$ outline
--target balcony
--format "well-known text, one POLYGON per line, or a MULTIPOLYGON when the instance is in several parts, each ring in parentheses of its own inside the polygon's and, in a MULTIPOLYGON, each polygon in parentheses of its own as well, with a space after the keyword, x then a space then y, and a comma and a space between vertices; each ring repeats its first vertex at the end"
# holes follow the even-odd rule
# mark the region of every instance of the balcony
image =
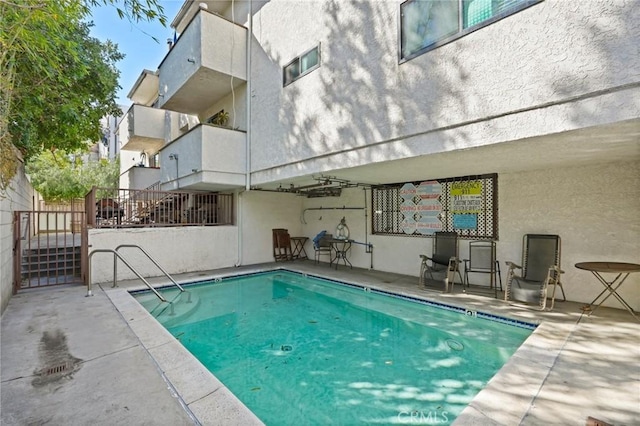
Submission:
POLYGON ((131 151, 145 151, 148 153, 155 153, 164 145, 165 111, 141 105, 133 104, 121 121, 118 131, 119 137, 122 143, 121 149, 131 151))
POLYGON ((122 188, 127 188, 133 190, 141 190, 149 187, 160 180, 161 174, 161 169, 156 167, 145 167, 135 166, 130 168, 120 176, 119 186, 122 188))
POLYGON ((159 91, 158 108, 196 115, 201 114, 215 103, 231 93, 231 83, 235 89, 246 84, 246 51, 247 29, 231 22, 222 17, 201 9, 191 21, 160 65, 159 72, 159 91))
POLYGON ((161 176, 161 190, 176 190, 181 189, 215 191, 228 190, 245 186, 246 160, 246 133, 216 126, 201 124, 163 148, 160 152, 161 176))
POLYGON ((159 78, 157 73, 146 69, 144 69, 134 84, 127 97, 135 103, 138 104, 151 106, 158 96, 159 78))

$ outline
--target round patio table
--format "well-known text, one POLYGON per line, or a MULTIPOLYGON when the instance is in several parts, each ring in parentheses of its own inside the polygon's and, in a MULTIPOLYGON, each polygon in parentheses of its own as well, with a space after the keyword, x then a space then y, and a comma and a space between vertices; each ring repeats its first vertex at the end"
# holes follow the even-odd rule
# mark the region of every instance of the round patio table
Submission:
POLYGON ((354 240, 333 238, 329 240, 332 248, 336 256, 330 261, 330 266, 335 262, 337 271, 340 259, 342 259, 345 266, 349 265, 352 270, 352 266, 353 267, 347 256, 351 248, 352 242, 354 240))
POLYGON ((589 316, 603 303, 612 295, 623 305, 636 320, 640 320, 630 305, 621 297, 617 291, 631 273, 640 272, 640 264, 621 262, 613 262, 600 261, 596 262, 582 262, 574 264, 576 268, 589 271, 602 283, 605 288, 592 302, 588 304, 589 307, 596 306, 589 312, 589 316), (600 274, 607 273, 617 274, 613 280, 608 281, 600 274), (598 303, 596 303, 600 297, 604 295, 607 291, 609 293, 598 303))

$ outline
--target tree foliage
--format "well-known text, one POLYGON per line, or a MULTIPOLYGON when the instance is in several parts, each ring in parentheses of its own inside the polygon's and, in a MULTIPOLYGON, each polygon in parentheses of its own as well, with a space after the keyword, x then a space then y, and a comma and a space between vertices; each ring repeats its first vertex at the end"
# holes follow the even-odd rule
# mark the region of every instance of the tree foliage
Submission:
POLYGON ((101 140, 100 118, 108 114, 120 114, 116 102, 119 72, 115 65, 123 56, 117 51, 117 46, 109 41, 102 42, 89 35, 91 6, 112 5, 120 17, 135 21, 156 19, 166 25, 166 18, 157 0, 0 0, 0 190, 6 188, 15 171, 16 147, 27 162, 42 151, 66 150, 71 153, 86 146, 87 142, 101 140))
POLYGON ((119 161, 110 162, 105 159, 97 161, 85 161, 87 156, 84 150, 69 154, 64 151, 58 150, 54 151, 44 151, 34 157, 27 165, 27 171, 31 177, 32 185, 41 194, 45 201, 63 201, 83 197, 90 191, 93 186, 114 188, 118 186, 119 172, 119 161))

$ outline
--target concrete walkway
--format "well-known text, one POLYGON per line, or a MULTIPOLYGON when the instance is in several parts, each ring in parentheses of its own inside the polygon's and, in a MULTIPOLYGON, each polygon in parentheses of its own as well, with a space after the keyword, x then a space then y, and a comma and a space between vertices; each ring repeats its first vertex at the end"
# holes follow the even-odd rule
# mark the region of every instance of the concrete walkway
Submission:
MULTIPOLYGON (((14 296, 2 317, 1 332, 1 425, 84 425, 88 424, 173 425, 205 424, 244 425, 261 423, 218 380, 209 373, 128 294, 127 290, 142 287, 139 280, 121 282, 118 288, 93 286, 94 297, 85 297, 85 287, 67 286, 27 291, 14 296)), ((459 285, 453 295, 420 289, 415 277, 341 267, 338 271, 312 262, 297 261, 244 268, 188 274, 175 278, 183 282, 280 267, 306 272, 412 296, 540 324, 533 334, 458 418, 456 424, 493 425, 585 425, 589 416, 616 425, 640 425, 640 324, 625 310, 601 308, 591 317, 584 316, 578 303, 559 302, 551 313, 511 305, 497 299, 460 292, 459 285)), ((165 283, 164 279, 154 279, 153 283, 165 283)))
POLYGON ((118 424, 139 425, 187 425, 195 423, 167 382, 163 378, 153 360, 102 290, 96 291, 94 297, 87 297, 83 286, 64 286, 26 291, 13 297, 2 317, 1 326, 1 425, 114 425, 118 424))

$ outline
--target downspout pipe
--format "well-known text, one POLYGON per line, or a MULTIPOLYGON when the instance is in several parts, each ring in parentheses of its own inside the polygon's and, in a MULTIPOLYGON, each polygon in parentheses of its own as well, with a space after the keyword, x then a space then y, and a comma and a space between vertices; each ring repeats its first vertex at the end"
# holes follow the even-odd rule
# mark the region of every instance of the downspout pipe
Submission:
MULTIPOLYGON (((250 191, 251 183, 250 175, 251 171, 251 79, 251 50, 252 28, 252 0, 248 0, 247 23, 248 26, 246 48, 247 55, 246 62, 246 72, 247 80, 246 99, 247 109, 246 118, 245 167, 245 191, 250 191)), ((244 191, 236 191, 237 209, 238 247, 236 267, 243 265, 243 221, 242 216, 244 213, 242 197, 243 197, 244 191)))
POLYGON ((236 211, 237 223, 236 221, 238 239, 237 250, 237 254, 236 261, 234 266, 238 267, 242 265, 243 258, 242 254, 243 248, 242 240, 243 242, 243 216, 244 212, 243 205, 243 201, 242 201, 244 190, 235 190, 236 207, 236 211))
POLYGON ((247 53, 246 68, 247 86, 246 95, 247 99, 246 134, 246 183, 245 188, 248 192, 251 187, 251 139, 252 135, 251 130, 251 117, 252 113, 251 92, 252 83, 251 70, 252 61, 251 60, 252 56, 251 52, 252 38, 252 34, 253 30, 252 25, 253 20, 252 16, 253 8, 253 4, 252 0, 249 0, 248 7, 249 8, 247 17, 248 23, 247 44, 246 49, 247 53))

